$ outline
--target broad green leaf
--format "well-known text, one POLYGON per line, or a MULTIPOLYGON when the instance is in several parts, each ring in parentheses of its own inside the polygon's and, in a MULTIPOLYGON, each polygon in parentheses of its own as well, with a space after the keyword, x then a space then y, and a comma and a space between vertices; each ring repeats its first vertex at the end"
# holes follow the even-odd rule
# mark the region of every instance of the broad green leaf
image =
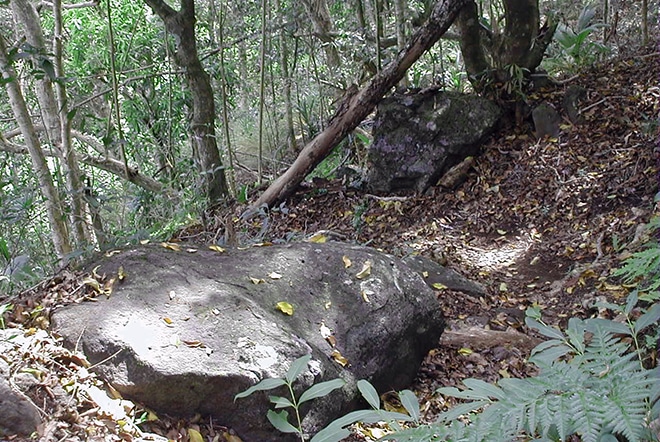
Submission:
POLYGON ((289 384, 293 383, 295 380, 307 367, 308 362, 311 360, 311 355, 308 354, 301 357, 292 362, 290 367, 285 376, 285 378, 289 384))
POLYGON ((276 412, 270 409, 267 413, 267 417, 270 422, 275 428, 281 432, 286 433, 300 433, 300 430, 295 427, 288 422, 288 413, 285 409, 280 412, 276 412))
POLYGON ((472 401, 474 402, 465 403, 457 405, 446 412, 440 414, 437 418, 437 422, 451 422, 459 417, 470 413, 491 403, 488 401, 472 401))
POLYGON ((311 442, 339 442, 351 435, 350 431, 343 428, 333 427, 327 430, 324 430, 315 435, 311 440, 311 442))
POLYGON ((415 422, 418 422, 420 418, 420 413, 419 402, 416 396, 412 391, 408 390, 404 390, 399 393, 399 396, 401 403, 410 415, 415 422))
POLYGON ((462 382, 468 387, 475 393, 485 395, 481 398, 485 399, 494 398, 500 400, 504 398, 504 392, 498 387, 482 380, 478 379, 468 378, 462 382))
POLYGON ((299 399, 298 403, 301 404, 307 401, 317 398, 325 396, 334 390, 342 387, 345 385, 345 381, 342 379, 335 379, 329 381, 323 382, 313 385, 302 394, 299 399))
POLYGON ((381 410, 375 410, 373 411, 379 415, 379 420, 374 420, 374 422, 383 421, 402 421, 409 422, 413 420, 409 415, 403 413, 381 410))
POLYGON ((372 408, 376 409, 376 410, 380 409, 380 398, 377 392, 373 386, 369 382, 365 380, 358 380, 357 386, 362 395, 372 408))
POLYGON ((526 325, 531 328, 536 329, 540 333, 545 336, 553 339, 557 339, 564 340, 565 338, 561 331, 549 326, 545 325, 534 319, 527 317, 525 320, 526 325))
POLYGON ((613 321, 600 318, 591 318, 584 321, 586 326, 586 330, 593 332, 598 329, 614 334, 631 335, 631 331, 628 326, 618 322, 613 321))
POLYGON ((660 303, 656 303, 646 312, 638 318, 634 325, 635 334, 637 334, 643 330, 650 325, 655 324, 660 320, 660 303))
POLYGON ((633 309, 636 305, 638 301, 638 290, 634 290, 628 295, 626 305, 624 311, 625 314, 628 315, 632 312, 633 309))
POLYGON ((436 390, 436 392, 449 396, 465 399, 476 400, 483 400, 490 401, 488 395, 470 390, 460 390, 455 387, 443 387, 436 390))
POLYGON ((280 378, 267 378, 255 385, 242 392, 237 394, 234 398, 234 400, 246 397, 257 391, 264 391, 273 389, 281 386, 286 384, 285 380, 280 378))
POLYGON ((577 318, 570 318, 568 324, 566 331, 566 333, 572 346, 576 348, 579 353, 583 352, 585 348, 584 343, 584 325, 583 321, 577 318))
POLYGON ((598 442, 618 442, 618 439, 613 435, 609 433, 607 434, 603 434, 598 440, 598 442))
POLYGON ((540 350, 536 350, 541 347, 541 345, 537 346, 532 352, 532 354, 529 360, 534 363, 541 366, 545 365, 549 366, 550 365, 559 358, 573 351, 573 349, 567 345, 563 344, 553 345, 545 347, 540 350))
POLYGON ((337 434, 347 434, 345 433, 341 433, 342 428, 357 422, 376 422, 381 419, 377 411, 371 410, 358 410, 349 413, 335 420, 329 424, 312 438, 312 442, 331 441, 336 441, 332 437, 337 434))
POLYGON ((269 399, 271 403, 275 404, 275 408, 277 409, 291 407, 295 407, 293 403, 288 399, 283 397, 277 396, 269 396, 269 399))

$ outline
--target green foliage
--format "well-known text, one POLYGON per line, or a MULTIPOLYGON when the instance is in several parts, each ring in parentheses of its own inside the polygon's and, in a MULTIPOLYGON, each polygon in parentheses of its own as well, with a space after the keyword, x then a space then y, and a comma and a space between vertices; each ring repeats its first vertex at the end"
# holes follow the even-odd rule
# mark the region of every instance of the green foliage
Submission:
POLYGON ((539 376, 523 379, 501 379, 496 386, 476 379, 466 379, 462 390, 452 387, 438 389, 441 393, 468 401, 442 414, 436 423, 387 436, 384 440, 413 441, 447 440, 458 441, 510 441, 522 437, 548 441, 564 441, 574 434, 578 434, 584 442, 590 442, 625 439, 630 442, 656 440, 648 427, 649 423, 658 417, 658 399, 660 395, 660 370, 647 370, 641 365, 636 351, 631 352, 629 346, 620 336, 634 337, 660 318, 660 305, 656 304, 639 318, 628 325, 602 319, 571 319, 565 332, 547 325, 538 319, 538 311, 528 310, 527 325, 551 339, 534 348, 530 360, 541 368, 539 376), (468 415, 471 423, 467 425, 457 419, 468 415))
POLYGON ((0 329, 5 329, 5 327, 4 314, 11 311, 14 307, 13 304, 6 303, 4 304, 0 304, 0 329))
MULTIPOLYGON (((644 249, 636 252, 626 259, 623 265, 614 272, 614 276, 621 277, 626 284, 636 284, 641 291, 646 292, 654 299, 658 299, 658 294, 653 295, 652 292, 657 291, 660 287, 660 247, 656 238, 645 245, 644 249)), ((647 226, 647 231, 652 235, 656 235, 660 228, 660 217, 653 217, 647 226)))
MULTIPOLYGON (((283 408, 292 408, 295 413, 297 426, 292 425, 288 420, 289 413, 285 410, 280 411, 268 410, 267 418, 275 428, 284 433, 297 433, 301 441, 305 441, 300 412, 300 406, 307 401, 323 397, 335 390, 344 386, 345 382, 341 378, 312 385, 297 398, 293 389, 293 385, 297 378, 306 368, 311 356, 307 355, 293 361, 284 378, 268 378, 236 395, 235 399, 244 398, 258 391, 267 391, 282 387, 287 387, 289 397, 269 396, 270 401, 276 410, 283 408)), ((363 398, 373 409, 354 411, 333 421, 311 438, 311 442, 338 442, 350 435, 350 431, 346 427, 357 422, 372 423, 384 421, 389 421, 394 428, 400 429, 396 421, 402 421, 419 423, 420 413, 418 401, 414 394, 409 389, 399 393, 400 401, 409 414, 382 410, 379 396, 376 390, 368 381, 361 380, 356 384, 363 398)))
POLYGON ((284 410, 277 412, 273 410, 269 410, 267 414, 267 418, 275 428, 284 433, 297 433, 302 441, 305 440, 300 413, 300 406, 304 403, 313 399, 323 397, 335 390, 342 387, 346 383, 341 379, 336 379, 312 385, 309 389, 306 390, 297 398, 293 389, 293 385, 299 375, 305 371, 308 363, 311 359, 311 355, 306 355, 293 361, 284 378, 267 378, 246 390, 236 395, 234 399, 244 398, 258 391, 267 391, 286 386, 288 390, 289 397, 273 396, 269 396, 270 402, 274 404, 274 409, 291 408, 294 410, 296 419, 296 427, 289 422, 288 415, 288 411, 284 410))
POLYGON ((607 27, 609 25, 602 23, 592 23, 596 14, 595 4, 586 4, 582 10, 573 29, 566 24, 562 23, 558 25, 555 35, 555 40, 558 44, 559 52, 549 59, 547 64, 553 67, 570 69, 575 66, 585 66, 595 61, 599 55, 608 51, 607 47, 599 43, 590 40, 589 37, 597 30, 607 27))

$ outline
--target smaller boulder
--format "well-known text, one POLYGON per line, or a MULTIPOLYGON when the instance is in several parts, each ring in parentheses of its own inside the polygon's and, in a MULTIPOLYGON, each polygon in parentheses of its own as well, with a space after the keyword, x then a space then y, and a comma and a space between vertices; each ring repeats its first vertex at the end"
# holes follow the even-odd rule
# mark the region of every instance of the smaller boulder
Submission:
POLYGON ((367 152, 366 186, 369 191, 378 194, 385 194, 401 189, 412 189, 421 193, 436 183, 443 174, 469 156, 476 155, 484 138, 494 131, 501 115, 501 109, 493 102, 478 96, 432 90, 427 90, 419 93, 406 95, 396 94, 381 101, 378 106, 373 128, 373 142, 367 152))
MULTIPOLYGON (((38 411, 35 406, 30 403, 25 396, 13 389, 10 384, 10 368, 8 364, 4 359, 0 358, 0 437, 17 436, 28 436, 37 431, 38 427, 42 422, 38 411)), ((0 353, 5 353, 6 347, 13 345, 11 341, 10 337, 17 334, 22 335, 22 331, 7 329, 5 330, 0 330, 0 353)))
POLYGON ((540 139, 546 137, 555 137, 559 136, 560 130, 561 117, 555 108, 547 102, 543 102, 533 109, 532 114, 535 130, 535 135, 540 139))

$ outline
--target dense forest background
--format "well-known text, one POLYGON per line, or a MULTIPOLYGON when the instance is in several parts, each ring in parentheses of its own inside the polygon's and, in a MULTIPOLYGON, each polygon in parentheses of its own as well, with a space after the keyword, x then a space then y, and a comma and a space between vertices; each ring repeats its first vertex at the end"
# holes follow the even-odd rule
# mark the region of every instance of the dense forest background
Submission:
MULTIPOLYGON (((211 209, 220 214, 226 205, 247 203, 257 190, 283 172, 307 143, 324 130, 348 93, 367 84, 405 49, 411 36, 424 25, 435 4, 430 1, 376 0, 329 1, 324 0, 241 2, 181 0, 180 4, 168 4, 160 0, 85 2, 12 0, 0 2, 0 194, 0 291, 13 292, 70 262, 102 250, 132 242, 166 239, 183 226, 206 223, 211 209)), ((650 1, 565 2, 559 1, 527 2, 539 10, 537 28, 555 30, 540 67, 556 79, 565 79, 594 63, 632 51, 649 42, 649 24, 657 21, 657 3, 650 1)), ((411 67, 397 88, 410 89, 434 86, 465 93, 480 89, 466 62, 466 37, 453 27, 411 67)), ((368 121, 345 138, 310 176, 328 177, 343 164, 362 165, 370 136, 368 121)), ((478 25, 492 41, 511 27, 510 1, 485 0, 474 3, 479 19, 478 25)), ((515 63, 494 66, 505 73, 498 99, 524 101, 529 73, 515 63)))

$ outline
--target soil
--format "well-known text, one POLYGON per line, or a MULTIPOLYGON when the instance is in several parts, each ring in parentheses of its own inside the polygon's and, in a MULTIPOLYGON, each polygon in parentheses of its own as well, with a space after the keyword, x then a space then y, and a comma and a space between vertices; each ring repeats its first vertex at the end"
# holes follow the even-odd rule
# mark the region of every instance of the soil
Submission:
MULTIPOLYGON (((504 376, 521 377, 535 374, 535 368, 527 363, 530 349, 540 341, 523 323, 527 306, 541 306, 544 320, 551 325, 563 325, 571 317, 608 316, 608 312, 594 306, 595 300, 623 301, 629 290, 610 275, 622 260, 649 238, 644 226, 658 209, 653 200, 658 191, 659 158, 656 142, 660 96, 660 54, 651 48, 636 57, 614 60, 585 71, 562 84, 534 92, 528 97, 531 107, 545 100, 559 110, 568 85, 579 85, 588 92, 581 105, 583 122, 577 126, 563 119, 559 138, 535 139, 530 123, 503 130, 487 141, 463 183, 454 189, 432 188, 425 194, 371 195, 347 187, 341 180, 317 178, 303 185, 283 204, 243 223, 238 217, 248 207, 241 204, 210 217, 206 226, 187 227, 176 240, 212 243, 244 244, 303 240, 322 230, 327 237, 369 245, 397 256, 416 254, 427 256, 488 287, 488 295, 478 298, 447 290, 437 290, 438 299, 450 324, 438 347, 427 356, 411 389, 417 393, 427 421, 452 404, 434 392, 440 386, 456 386, 470 376, 493 382, 504 376)), ((5 322, 42 337, 29 356, 17 352, 10 363, 14 369, 39 366, 40 378, 27 394, 47 415, 43 440, 138 440, 141 433, 158 434, 174 440, 195 440, 197 432, 209 440, 238 440, 227 428, 202 418, 188 419, 154 415, 138 405, 121 421, 88 396, 72 400, 66 385, 105 387, 77 353, 60 348, 58 339, 38 330, 47 327, 47 311, 54 305, 84 298, 92 291, 83 273, 70 271, 44 282, 21 298, 12 312, 5 314, 5 322), (137 430, 130 420, 144 421, 137 430)), ((352 440, 369 440, 370 430, 358 427, 352 440)))

